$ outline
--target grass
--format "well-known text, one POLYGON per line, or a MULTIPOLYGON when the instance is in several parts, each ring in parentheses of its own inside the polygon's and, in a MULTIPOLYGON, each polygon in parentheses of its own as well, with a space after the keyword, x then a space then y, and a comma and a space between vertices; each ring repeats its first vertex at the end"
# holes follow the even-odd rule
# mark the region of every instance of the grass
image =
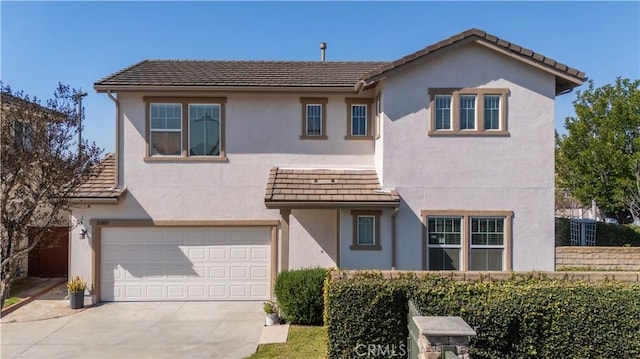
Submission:
POLYGON ((247 359, 281 358, 286 359, 290 358, 321 359, 327 358, 325 335, 324 327, 318 326, 296 326, 292 325, 289 331, 288 338, 286 343, 268 344, 259 345, 257 352, 247 359))
POLYGON ((7 307, 18 302, 24 298, 16 297, 10 297, 6 299, 4 303, 4 307, 7 307))

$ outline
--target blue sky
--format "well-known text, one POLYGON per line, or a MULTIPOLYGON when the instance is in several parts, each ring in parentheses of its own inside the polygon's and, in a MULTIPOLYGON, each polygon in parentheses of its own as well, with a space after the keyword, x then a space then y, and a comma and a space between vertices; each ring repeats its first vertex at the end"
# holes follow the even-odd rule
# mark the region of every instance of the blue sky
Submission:
MULTIPOLYGON (((114 72, 145 59, 276 60, 319 60, 319 42, 328 42, 327 61, 370 60, 392 61, 473 26, 583 71, 599 86, 615 81, 616 76, 640 79, 640 2, 266 2, 13 2, 2 0, 0 4, 1 36, 0 79, 15 90, 23 90, 42 99, 49 98, 59 81, 90 93, 84 102, 86 110, 85 137, 95 141, 109 152, 114 150, 114 105, 105 94, 94 93, 93 83, 114 72)), ((556 128, 562 130, 565 117, 573 114, 572 102, 576 93, 557 97, 556 128)))

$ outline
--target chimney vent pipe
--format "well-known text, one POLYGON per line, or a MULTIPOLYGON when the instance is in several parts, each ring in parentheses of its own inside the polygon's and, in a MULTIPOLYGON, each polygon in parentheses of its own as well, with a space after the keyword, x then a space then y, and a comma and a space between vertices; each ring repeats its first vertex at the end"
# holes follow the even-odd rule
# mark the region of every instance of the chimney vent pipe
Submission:
POLYGON ((326 43, 324 42, 323 41, 320 45, 321 53, 321 61, 324 62, 325 62, 325 51, 327 47, 326 43))

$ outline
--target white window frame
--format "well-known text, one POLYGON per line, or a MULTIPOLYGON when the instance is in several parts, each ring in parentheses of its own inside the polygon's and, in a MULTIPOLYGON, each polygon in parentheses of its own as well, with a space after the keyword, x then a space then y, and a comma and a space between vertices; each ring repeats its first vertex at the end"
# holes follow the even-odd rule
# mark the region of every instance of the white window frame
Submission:
POLYGON ((376 216, 374 215, 357 215, 357 219, 356 220, 357 224, 356 233, 356 244, 359 246, 374 246, 376 243, 377 238, 376 237, 376 216), (364 219, 362 218, 371 218, 372 222, 371 223, 372 229, 371 227, 372 238, 372 242, 368 243, 361 242, 360 229, 360 219, 364 219))
POLYGON ((460 131, 475 131, 478 127, 478 121, 477 104, 478 96, 474 94, 462 94, 458 96, 459 106, 459 114, 458 114, 460 121, 460 131), (464 98, 473 98, 473 128, 463 128, 462 111, 467 111, 471 108, 463 108, 462 103, 464 98))
POLYGON ((222 128, 222 105, 217 103, 195 103, 189 102, 187 105, 187 142, 188 140, 187 149, 187 155, 190 157, 218 157, 221 152, 222 128), (198 105, 207 106, 213 106, 218 107, 218 111, 219 117, 217 120, 218 124, 218 155, 193 155, 190 153, 191 147, 191 138, 192 140, 191 131, 191 106, 200 106, 198 105))
POLYGON ((447 94, 436 94, 434 97, 434 117, 435 115, 434 122, 434 131, 451 131, 453 127, 453 106, 454 96, 447 94), (446 109, 439 109, 437 105, 438 105, 438 98, 448 97, 449 101, 449 106, 447 109, 449 110, 448 123, 448 128, 438 128, 438 111, 443 111, 446 109))
POLYGON ((368 107, 370 107, 366 104, 356 103, 358 104, 351 104, 350 107, 350 123, 351 125, 350 136, 355 137, 367 137, 369 136, 368 119, 369 119, 368 115, 368 107), (364 108, 364 133, 362 134, 355 134, 354 131, 354 120, 353 113, 354 107, 360 107, 364 108))
POLYGON ((323 104, 317 103, 309 103, 305 105, 305 135, 309 137, 321 137, 325 135, 323 132, 323 104), (310 134, 309 131, 309 108, 313 106, 314 107, 318 107, 320 111, 318 117, 319 115, 319 129, 320 133, 318 134, 310 134))
POLYGON ((471 249, 502 249, 502 254, 501 271, 512 271, 512 251, 513 235, 512 231, 513 221, 513 212, 501 210, 422 210, 421 215, 423 230, 423 239, 422 254, 423 262, 422 266, 425 271, 429 268, 428 258, 429 256, 428 252, 431 247, 428 242, 428 218, 452 218, 456 217, 461 218, 462 245, 461 252, 460 271, 470 271, 471 249), (498 218, 503 220, 502 245, 472 245, 472 219, 494 219, 498 218))
MULTIPOLYGON (((465 228, 464 222, 464 218, 460 216, 427 216, 426 221, 427 251, 431 250, 432 248, 443 249, 451 248, 454 249, 459 249, 459 256, 458 261, 461 270, 463 263, 463 253, 465 252, 463 246, 463 236, 465 228), (459 238, 460 242, 458 245, 450 244, 434 244, 430 243, 429 238, 430 234, 429 229, 429 219, 456 219, 460 221, 460 227, 459 238)), ((455 233, 453 232, 436 232, 439 233, 455 233)), ((431 269, 427 268, 430 270, 435 270, 431 269)))
MULTIPOLYGON (((471 260, 471 249, 502 249, 502 259, 501 266, 503 271, 505 267, 505 260, 506 224, 506 218, 498 216, 469 216, 468 220, 469 242, 469 252, 467 256, 470 266, 471 260), (479 232, 473 232, 473 227, 472 223, 474 219, 500 219, 503 221, 502 240, 502 245, 473 245, 473 233, 481 233, 479 232)), ((497 232, 482 232, 485 233, 499 233, 497 232)))
POLYGON ((498 115, 498 128, 487 128, 486 125, 487 121, 485 117, 487 108, 486 109, 486 104, 483 104, 483 111, 486 112, 482 114, 484 123, 483 122, 483 127, 485 131, 501 131, 502 129, 502 123, 501 119, 503 114, 502 113, 502 103, 503 99, 501 95, 499 94, 494 94, 488 93, 483 96, 483 103, 487 97, 491 97, 494 96, 498 98, 498 109, 497 107, 498 115))
POLYGON ((181 157, 181 153, 177 155, 154 154, 152 153, 154 132, 157 133, 176 132, 180 134, 180 152, 182 152, 183 144, 183 132, 184 128, 183 119, 183 113, 184 109, 181 103, 173 102, 152 102, 149 106, 149 147, 150 145, 149 155, 153 157, 181 157), (154 129, 153 124, 153 118, 151 117, 152 109, 154 105, 165 106, 176 106, 176 105, 180 107, 180 129, 154 129))

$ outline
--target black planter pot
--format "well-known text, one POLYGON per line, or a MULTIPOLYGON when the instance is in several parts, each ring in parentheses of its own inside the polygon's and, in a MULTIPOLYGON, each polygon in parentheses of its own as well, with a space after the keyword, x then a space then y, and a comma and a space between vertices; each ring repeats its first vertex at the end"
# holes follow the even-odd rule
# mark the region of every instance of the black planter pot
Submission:
POLYGON ((84 307, 84 291, 79 291, 77 292, 71 292, 69 293, 70 301, 70 305, 71 309, 79 309, 84 307))

